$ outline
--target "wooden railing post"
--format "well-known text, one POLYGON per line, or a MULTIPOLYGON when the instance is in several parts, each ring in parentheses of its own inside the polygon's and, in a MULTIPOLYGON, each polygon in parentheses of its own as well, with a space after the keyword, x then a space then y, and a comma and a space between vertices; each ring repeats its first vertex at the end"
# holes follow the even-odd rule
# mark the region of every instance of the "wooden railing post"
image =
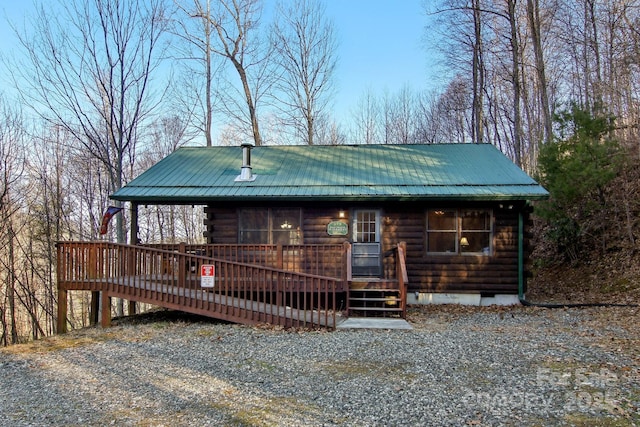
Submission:
POLYGON ((99 265, 98 252, 100 248, 92 245, 88 247, 87 251, 88 251, 87 259, 88 263, 87 268, 87 278, 92 279, 100 278, 98 271, 99 271, 99 265))
POLYGON ((125 275, 133 276, 137 275, 136 268, 136 251, 133 246, 128 246, 124 248, 127 255, 127 271, 125 275))
POLYGON ((178 257, 178 288, 186 288, 186 271, 187 267, 186 265, 187 261, 186 252, 186 243, 180 242, 178 250, 180 254, 186 254, 181 257, 178 257))
POLYGON ((277 244, 276 249, 276 267, 279 269, 283 269, 284 261, 283 245, 281 244, 277 244))
MULTIPOLYGON (((145 255, 144 252, 140 252, 136 246, 128 246, 129 258, 130 280, 135 280, 135 276, 140 276, 144 274, 142 261, 143 261, 145 255)), ((136 313, 136 301, 130 298, 138 294, 139 294, 139 290, 128 287, 127 290, 127 294, 129 295, 128 302, 128 315, 132 315, 136 313)))

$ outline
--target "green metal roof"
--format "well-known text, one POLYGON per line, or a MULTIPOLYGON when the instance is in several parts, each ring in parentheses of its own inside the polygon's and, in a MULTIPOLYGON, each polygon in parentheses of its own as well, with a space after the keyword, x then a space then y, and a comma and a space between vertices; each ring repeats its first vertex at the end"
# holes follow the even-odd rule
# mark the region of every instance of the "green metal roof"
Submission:
POLYGON ((251 152, 251 164, 255 180, 239 182, 235 180, 242 166, 242 147, 187 147, 178 149, 112 195, 111 199, 144 203, 202 203, 233 200, 279 200, 283 201, 308 200, 425 200, 433 199, 460 200, 531 200, 548 198, 548 192, 514 164, 494 146, 487 144, 436 144, 428 145, 293 146, 266 146, 254 147, 251 152))

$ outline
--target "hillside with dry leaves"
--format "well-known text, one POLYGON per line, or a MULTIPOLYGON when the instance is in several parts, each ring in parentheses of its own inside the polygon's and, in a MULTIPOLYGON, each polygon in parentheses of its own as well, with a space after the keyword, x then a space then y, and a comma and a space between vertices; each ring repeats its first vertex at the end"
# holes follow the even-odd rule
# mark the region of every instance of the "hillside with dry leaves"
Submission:
POLYGON ((605 202, 600 213, 583 219, 581 223, 582 231, 575 259, 570 259, 559 252, 548 237, 549 226, 539 218, 535 219, 532 259, 532 274, 527 283, 527 299, 536 302, 640 304, 640 168, 637 151, 633 150, 629 155, 627 164, 623 171, 605 188, 604 197, 605 202))

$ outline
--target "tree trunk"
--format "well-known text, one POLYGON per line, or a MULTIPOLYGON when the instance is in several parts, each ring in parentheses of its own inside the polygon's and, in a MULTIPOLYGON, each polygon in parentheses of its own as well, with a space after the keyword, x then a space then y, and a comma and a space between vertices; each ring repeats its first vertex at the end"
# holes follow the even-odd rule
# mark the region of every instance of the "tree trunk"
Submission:
POLYGON ((15 288, 16 284, 15 261, 14 242, 15 236, 12 224, 9 221, 8 226, 8 249, 7 272, 6 292, 8 301, 9 311, 10 333, 10 340, 11 344, 17 344, 19 336, 17 327, 16 304, 15 297, 16 290, 15 288))
POLYGON ((8 338, 7 340, 8 331, 7 322, 5 316, 5 311, 1 305, 0 306, 0 324, 2 327, 0 337, 0 345, 4 346, 8 346, 8 338))
POLYGON ((508 12, 508 17, 510 25, 510 39, 512 59, 512 76, 513 100, 514 144, 515 162, 517 166, 522 167, 522 130, 521 103, 521 91, 519 65, 520 53, 516 17, 516 6, 517 0, 507 0, 508 12))
POLYGON ((481 144, 484 140, 483 115, 484 102, 483 98, 484 92, 484 69, 483 56, 482 23, 480 5, 480 0, 473 0, 473 10, 474 34, 472 68, 473 82, 472 142, 481 144))
MULTIPOLYGON (((595 83, 592 83, 592 87, 594 112, 598 112, 602 111, 603 105, 602 69, 598 32, 597 19, 595 11, 595 0, 585 0, 585 19, 589 21, 585 25, 585 29, 587 30, 586 26, 589 25, 592 33, 592 38, 585 48, 587 48, 593 52, 595 63, 595 83)), ((585 31, 585 35, 589 32, 585 31)))
POLYGON ((253 137, 255 146, 261 146, 262 142, 259 129, 257 115, 253 99, 244 67, 240 64, 236 58, 230 58, 240 77, 249 113, 253 137))
POLYGON ((205 60, 206 64, 205 89, 206 102, 205 133, 207 148, 212 146, 212 108, 213 110, 211 99, 212 74, 211 53, 211 39, 210 2, 207 0, 207 17, 204 21, 205 29, 205 60))
POLYGON ((550 142, 553 134, 551 109, 549 104, 548 89, 542 45, 542 39, 540 27, 539 6, 539 0, 527 0, 527 12, 533 47, 536 67, 536 72, 539 89, 539 96, 543 115, 544 127, 544 143, 550 142))

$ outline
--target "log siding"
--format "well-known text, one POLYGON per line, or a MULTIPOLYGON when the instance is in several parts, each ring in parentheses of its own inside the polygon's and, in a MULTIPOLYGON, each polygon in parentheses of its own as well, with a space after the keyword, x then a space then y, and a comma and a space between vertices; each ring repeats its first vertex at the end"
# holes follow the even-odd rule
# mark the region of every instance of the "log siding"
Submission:
MULTIPOLYGON (((287 204, 286 207, 302 207, 302 243, 309 245, 339 244, 351 240, 351 213, 353 209, 380 209, 381 215, 382 253, 390 253, 399 242, 406 242, 406 260, 408 275, 408 292, 466 293, 480 293, 487 296, 498 294, 518 294, 518 215, 521 210, 525 215, 525 231, 530 224, 528 207, 524 203, 504 205, 497 203, 412 203, 342 205, 336 203, 334 207, 319 206, 313 203, 287 204), (492 213, 492 255, 462 254, 426 254, 426 214, 429 209, 489 209, 492 213), (345 236, 331 236, 327 234, 327 224, 332 221, 343 221, 349 224, 349 233, 345 236), (344 218, 339 217, 340 210, 346 214, 344 218)), ((208 243, 219 243, 236 244, 238 239, 238 210, 242 208, 263 208, 273 206, 264 204, 238 204, 223 206, 210 206, 206 208, 205 233, 208 243)), ((383 270, 385 277, 387 272, 394 271, 393 257, 383 257, 383 270)), ((525 232, 525 260, 529 250, 529 235, 525 232)))

